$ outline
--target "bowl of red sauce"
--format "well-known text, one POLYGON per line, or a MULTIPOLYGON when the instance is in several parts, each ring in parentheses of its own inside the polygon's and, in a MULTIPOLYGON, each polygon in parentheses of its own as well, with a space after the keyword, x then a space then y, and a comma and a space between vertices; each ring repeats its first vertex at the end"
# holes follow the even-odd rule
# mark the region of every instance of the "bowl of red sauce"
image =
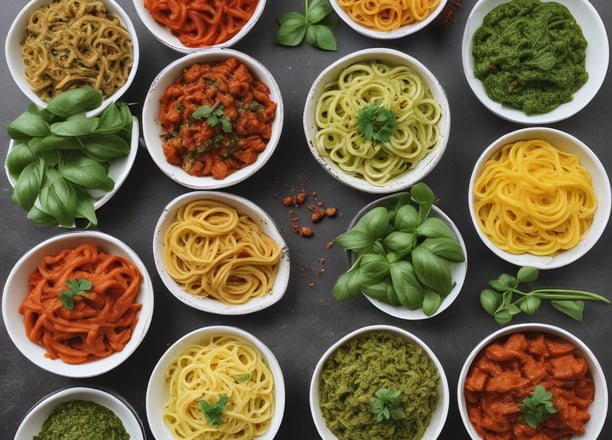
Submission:
POLYGON ((605 375, 594 353, 576 336, 564 329, 553 325, 534 323, 525 323, 506 327, 495 332, 482 339, 466 359, 459 376, 457 392, 459 409, 463 423, 471 439, 518 438, 576 438, 597 439, 607 417, 608 405, 608 394, 605 375))
POLYGON ((143 135, 146 146, 152 158, 162 172, 176 182, 188 188, 203 190, 225 188, 245 180, 265 165, 274 152, 282 132, 284 112, 280 88, 272 75, 262 63, 249 55, 233 49, 209 49, 204 51, 185 55, 171 63, 159 73, 150 86, 143 107, 143 135))
POLYGON ((195 52, 206 48, 217 47, 230 47, 236 44, 246 36, 257 23, 265 8, 266 0, 241 0, 240 2, 231 0, 207 0, 196 2, 182 0, 169 2, 165 0, 134 0, 133 5, 140 20, 156 39, 173 50, 184 53, 195 52))

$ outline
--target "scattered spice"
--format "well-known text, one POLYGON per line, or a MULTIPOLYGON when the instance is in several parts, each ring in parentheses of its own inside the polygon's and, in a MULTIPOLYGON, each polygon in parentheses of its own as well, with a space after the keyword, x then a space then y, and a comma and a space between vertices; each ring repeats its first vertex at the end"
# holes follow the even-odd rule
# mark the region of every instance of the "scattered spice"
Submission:
POLYGON ((304 190, 300 189, 293 194, 285 195, 282 199, 282 204, 289 208, 291 227, 291 231, 303 237, 310 237, 315 234, 311 227, 303 225, 299 216, 297 215, 296 210, 305 206, 310 213, 310 223, 315 224, 320 222, 326 217, 335 217, 337 213, 337 208, 332 206, 327 207, 323 201, 318 199, 317 193, 313 192, 309 194, 304 190))

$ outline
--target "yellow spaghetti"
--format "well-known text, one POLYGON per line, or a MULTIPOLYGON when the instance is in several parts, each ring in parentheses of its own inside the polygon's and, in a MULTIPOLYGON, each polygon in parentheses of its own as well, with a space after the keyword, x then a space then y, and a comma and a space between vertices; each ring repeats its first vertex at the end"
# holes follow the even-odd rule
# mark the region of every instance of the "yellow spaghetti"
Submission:
POLYGON ((261 353, 253 346, 241 338, 229 336, 213 336, 201 344, 189 346, 175 359, 169 365, 165 373, 166 384, 169 388, 169 397, 162 410, 162 418, 176 440, 251 440, 261 436, 268 431, 275 408, 274 390, 275 386, 273 375, 261 353), (217 423, 207 419, 200 402, 205 401, 212 406, 222 398, 226 398, 227 403, 217 423))
POLYGON ((352 20, 361 25, 374 30, 385 32, 393 31, 398 29, 403 26, 420 22, 426 19, 436 8, 439 4, 441 0, 338 0, 338 4, 347 14, 352 20))
POLYGON ((376 60, 352 64, 340 73, 338 80, 326 85, 316 104, 315 121, 317 128, 314 145, 320 155, 328 159, 347 174, 363 179, 374 185, 381 185, 413 168, 437 146, 440 136, 439 122, 441 118, 441 109, 424 80, 409 65, 392 66, 376 60), (359 109, 375 103, 394 112, 397 123, 388 143, 366 139, 357 127, 359 109))
POLYGON ((560 151, 548 142, 540 139, 519 141, 506 145, 482 166, 475 180, 472 194, 475 214, 479 227, 493 243, 501 249, 514 254, 528 253, 541 256, 551 256, 575 246, 586 233, 592 222, 597 205, 590 174, 580 163, 576 155, 560 151))
POLYGON ((108 11, 104 3, 97 0, 56 0, 32 13, 28 21, 25 39, 22 43, 21 50, 25 68, 25 76, 32 90, 44 101, 48 101, 61 92, 74 88, 88 86, 100 91, 104 97, 108 97, 126 83, 133 64, 133 51, 132 38, 122 22, 108 11))
POLYGON ((260 227, 253 219, 221 201, 198 199, 185 204, 178 210, 175 218, 169 225, 164 234, 164 262, 168 275, 173 279, 187 292, 194 295, 216 299, 226 304, 243 304, 254 298, 263 296, 270 293, 277 274, 282 253, 282 249, 276 241, 264 233, 260 227))

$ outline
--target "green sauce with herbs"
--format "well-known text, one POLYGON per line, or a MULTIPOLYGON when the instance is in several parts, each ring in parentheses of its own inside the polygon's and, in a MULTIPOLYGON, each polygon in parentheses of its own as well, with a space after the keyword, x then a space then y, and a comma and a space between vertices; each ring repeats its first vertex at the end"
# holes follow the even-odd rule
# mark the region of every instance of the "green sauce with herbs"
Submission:
POLYGON ((321 409, 328 428, 341 440, 401 439, 406 440, 420 439, 428 426, 439 399, 438 386, 440 378, 437 368, 431 359, 422 348, 393 333, 381 331, 364 334, 348 341, 336 350, 328 359, 323 367, 319 384, 321 409), (392 417, 378 421, 371 408, 371 402, 380 389, 399 391, 399 409, 404 415, 399 418, 392 417))
POLYGON ((131 437, 127 432, 120 418, 111 410, 95 402, 79 400, 73 400, 61 404, 54 409, 43 424, 41 432, 32 438, 35 440, 127 440, 131 437))
POLYGON ((571 13, 565 6, 555 2, 542 2, 538 0, 512 0, 496 7, 485 16, 482 24, 473 35, 472 48, 475 76, 482 81, 487 94, 494 101, 522 110, 527 114, 539 114, 546 113, 573 99, 573 95, 588 79, 585 63, 587 42, 580 27, 571 13))

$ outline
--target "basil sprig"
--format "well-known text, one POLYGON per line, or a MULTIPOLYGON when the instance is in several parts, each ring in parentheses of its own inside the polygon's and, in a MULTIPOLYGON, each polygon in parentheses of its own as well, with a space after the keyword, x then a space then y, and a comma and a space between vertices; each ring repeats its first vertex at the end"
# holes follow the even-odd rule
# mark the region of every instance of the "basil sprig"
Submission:
POLYGON ((300 45, 305 38, 307 43, 316 48, 328 51, 337 51, 337 43, 333 33, 337 20, 336 16, 332 12, 332 8, 329 3, 323 0, 304 0, 304 13, 294 11, 286 13, 278 17, 278 22, 280 26, 277 32, 275 39, 277 43, 285 46, 294 47, 300 45))
POLYGON ((86 112, 99 106, 102 101, 102 94, 95 89, 84 87, 66 91, 51 100, 44 110, 32 104, 5 128, 14 142, 5 160, 8 172, 16 180, 11 199, 27 212, 27 217, 38 225, 74 227, 78 219, 84 219, 89 227, 98 225, 92 195, 93 190, 109 191, 114 188, 114 182, 108 174, 111 160, 129 155, 133 117, 126 103, 113 102, 97 117, 88 117, 86 112))
POLYGON ((387 206, 377 206, 360 218, 350 230, 336 237, 334 244, 351 252, 353 264, 347 271, 339 276, 333 288, 333 297, 339 301, 346 300, 362 292, 371 297, 392 305, 405 307, 411 310, 422 309, 426 315, 431 316, 438 310, 443 300, 451 291, 456 284, 452 275, 452 264, 466 260, 462 247, 450 228, 439 218, 430 216, 431 208, 436 199, 435 194, 426 184, 421 182, 413 186, 409 192, 398 193, 387 206))

